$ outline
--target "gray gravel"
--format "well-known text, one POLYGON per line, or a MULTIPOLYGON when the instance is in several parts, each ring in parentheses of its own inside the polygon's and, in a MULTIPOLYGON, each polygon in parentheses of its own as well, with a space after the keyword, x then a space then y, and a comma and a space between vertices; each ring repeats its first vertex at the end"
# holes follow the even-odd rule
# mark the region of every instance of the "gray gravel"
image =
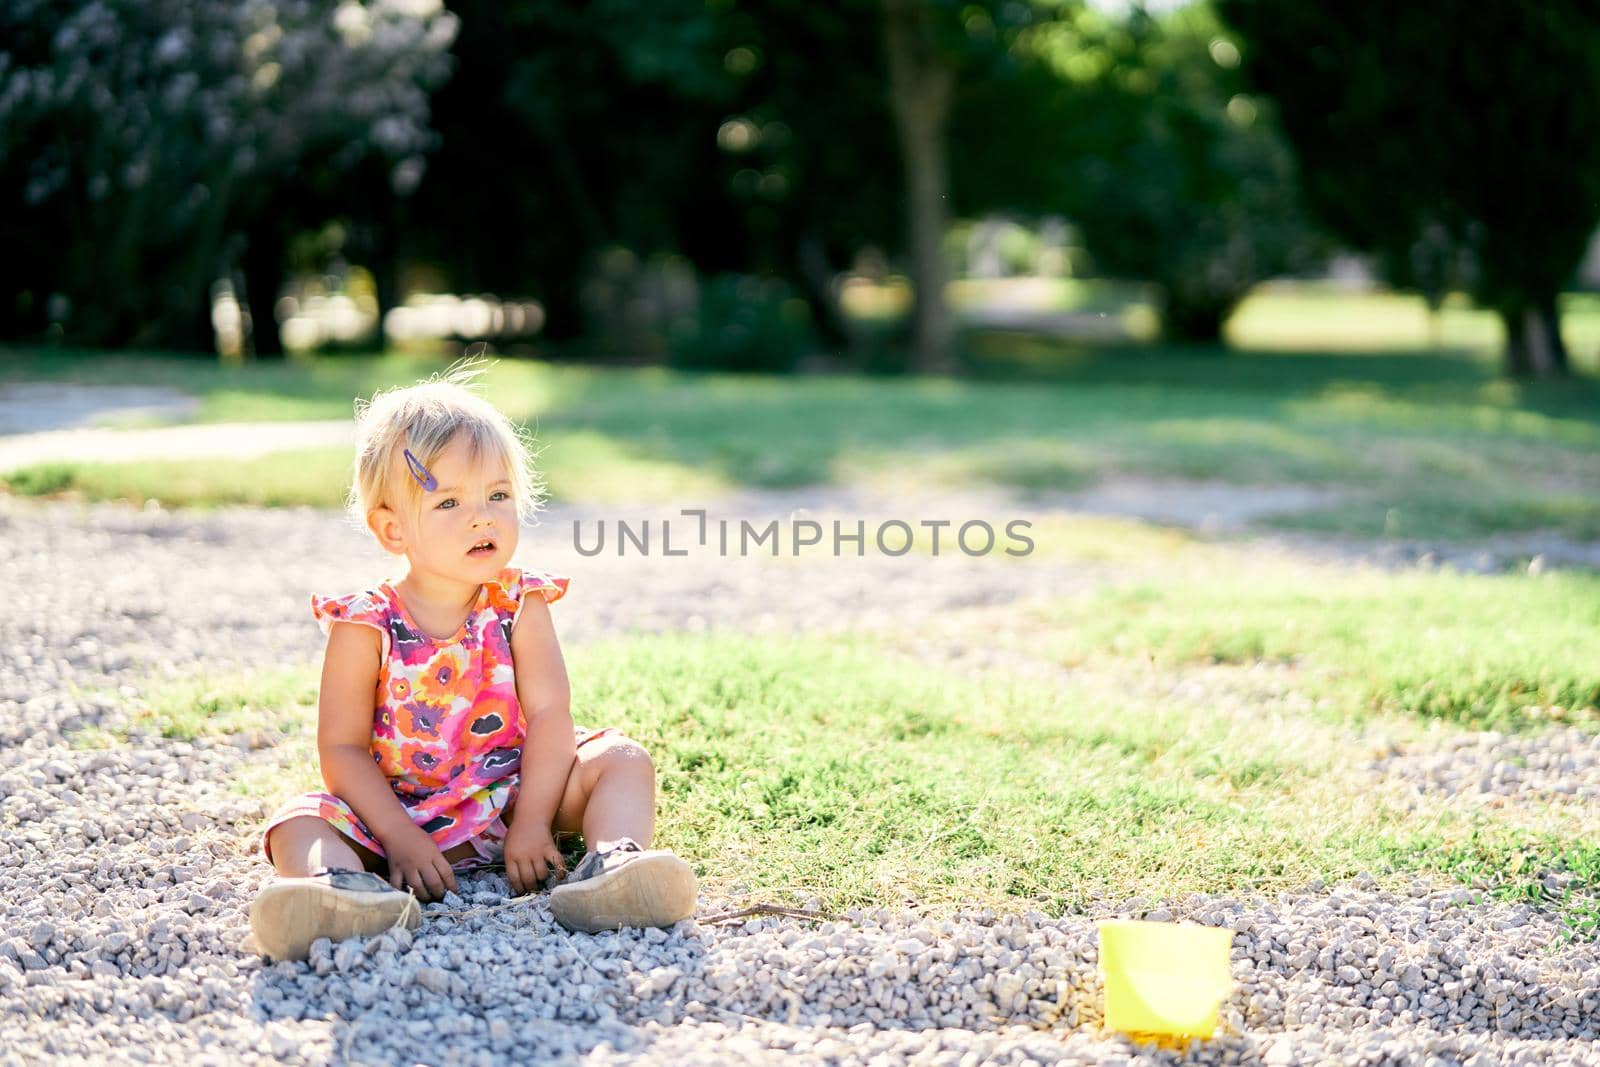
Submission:
MULTIPOLYGON (((179 742, 144 736, 111 751, 71 750, 65 736, 84 724, 119 725, 147 675, 313 660, 322 643, 306 608, 309 592, 352 589, 389 574, 388 563, 338 517, 313 511, 183 513, 0 500, 0 580, 9 598, 0 626, 0 1064, 82 1059, 197 1064, 250 1062, 497 1063, 510 1055, 562 1062, 933 1064, 1178 1062, 1183 1050, 1155 1051, 1101 1031, 1093 919, 1101 914, 1190 919, 1236 929, 1233 993, 1219 1038, 1189 1051, 1194 1062, 1600 1063, 1600 961, 1594 943, 1564 943, 1558 916, 1544 909, 1478 902, 1467 890, 1418 884, 1410 893, 1383 893, 1370 881, 1267 900, 1107 901, 1090 915, 1001 917, 974 912, 939 921, 908 911, 853 912, 832 924, 785 917, 588 936, 553 927, 543 897, 508 903, 499 872, 461 877, 461 895, 427 907, 420 931, 316 946, 310 962, 269 964, 241 949, 249 899, 270 873, 257 848, 264 803, 231 790, 240 769, 280 754, 226 741, 179 742)), ((575 513, 554 511, 524 544, 522 560, 575 576, 555 618, 569 644, 631 629, 772 630, 908 625, 972 604, 1008 604, 1094 582, 1104 574, 1080 564, 912 555, 898 559, 577 558, 564 525, 575 513)), ((1593 790, 1600 782, 1588 737, 1572 730, 1540 739, 1563 749, 1541 765, 1542 781, 1593 790)), ((1430 759, 1484 762, 1472 747, 1393 756, 1392 773, 1428 786, 1430 759)), ((779 498, 750 494, 729 505, 764 518, 779 498)), ((701 899, 701 919, 749 901, 701 899)), ((949 498, 945 514, 973 513, 982 501, 949 498)), ((792 495, 780 499, 823 509, 841 501, 792 495)))
POLYGON ((1418 793, 1457 798, 1470 805, 1491 797, 1515 797, 1547 801, 1595 804, 1597 818, 1600 813, 1600 735, 1573 727, 1532 734, 1510 735, 1488 731, 1447 739, 1421 751, 1397 751, 1372 765, 1384 775, 1411 783, 1418 793))

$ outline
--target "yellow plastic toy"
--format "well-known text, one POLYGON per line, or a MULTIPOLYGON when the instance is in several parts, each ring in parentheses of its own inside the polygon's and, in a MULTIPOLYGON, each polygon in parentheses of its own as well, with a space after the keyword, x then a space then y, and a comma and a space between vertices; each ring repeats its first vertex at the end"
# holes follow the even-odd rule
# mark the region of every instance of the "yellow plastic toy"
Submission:
POLYGON ((1230 972, 1231 930, 1188 924, 1126 920, 1107 920, 1098 923, 1101 971, 1105 993, 1105 1026, 1117 1031, 1210 1038, 1216 1028, 1220 1003, 1234 987, 1230 972))

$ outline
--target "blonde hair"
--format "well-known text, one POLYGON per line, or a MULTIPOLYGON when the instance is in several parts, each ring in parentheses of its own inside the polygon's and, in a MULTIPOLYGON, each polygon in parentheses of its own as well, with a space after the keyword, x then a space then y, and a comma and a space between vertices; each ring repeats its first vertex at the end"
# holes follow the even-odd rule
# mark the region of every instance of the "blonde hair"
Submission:
POLYGON ((466 433, 472 459, 503 463, 510 479, 520 520, 530 523, 542 504, 543 485, 535 470, 531 436, 514 426, 505 415, 471 389, 488 364, 472 357, 413 385, 376 392, 370 399, 356 399, 357 438, 354 477, 347 503, 352 521, 365 529, 368 512, 381 506, 405 512, 414 518, 420 513, 423 488, 410 473, 402 453, 408 449, 424 467, 430 467, 455 437, 466 433))

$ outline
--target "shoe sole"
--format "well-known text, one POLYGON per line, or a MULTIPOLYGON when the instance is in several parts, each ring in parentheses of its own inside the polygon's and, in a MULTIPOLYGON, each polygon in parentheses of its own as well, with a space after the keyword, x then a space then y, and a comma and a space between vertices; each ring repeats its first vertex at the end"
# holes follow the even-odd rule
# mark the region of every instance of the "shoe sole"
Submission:
POLYGON ((557 886, 550 892, 550 908, 557 922, 571 930, 594 933, 629 927, 667 927, 693 915, 697 896, 697 880, 690 865, 669 851, 646 851, 615 870, 579 882, 557 886))
POLYGON ((250 906, 250 924, 258 949, 274 960, 306 960, 312 942, 323 936, 335 941, 355 936, 371 936, 399 926, 414 931, 421 923, 421 908, 414 895, 397 892, 365 892, 336 888, 315 879, 278 879, 261 890, 250 906))

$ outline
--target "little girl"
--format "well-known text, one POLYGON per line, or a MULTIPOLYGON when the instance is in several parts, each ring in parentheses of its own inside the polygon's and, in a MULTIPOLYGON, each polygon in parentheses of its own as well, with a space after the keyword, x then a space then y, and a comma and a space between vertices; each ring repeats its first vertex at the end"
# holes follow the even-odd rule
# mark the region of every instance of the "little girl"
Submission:
POLYGON ((345 938, 420 923, 419 901, 434 901, 456 888, 455 874, 502 864, 514 895, 530 892, 549 879, 551 912, 564 927, 584 931, 673 924, 693 913, 697 884, 690 866, 667 850, 647 851, 653 833, 655 773, 647 752, 614 729, 574 728, 563 660, 547 604, 565 595, 569 579, 508 566, 518 543, 519 525, 538 505, 529 452, 504 415, 467 388, 479 368, 466 363, 438 378, 357 401, 357 457, 350 505, 385 550, 408 561, 405 577, 362 592, 312 598, 312 610, 328 637, 321 680, 317 740, 325 793, 308 793, 283 804, 264 828, 263 849, 278 873, 251 904, 251 925, 259 949, 274 959, 304 959, 316 937, 345 938), (568 876, 555 837, 580 834, 589 850, 568 876))

